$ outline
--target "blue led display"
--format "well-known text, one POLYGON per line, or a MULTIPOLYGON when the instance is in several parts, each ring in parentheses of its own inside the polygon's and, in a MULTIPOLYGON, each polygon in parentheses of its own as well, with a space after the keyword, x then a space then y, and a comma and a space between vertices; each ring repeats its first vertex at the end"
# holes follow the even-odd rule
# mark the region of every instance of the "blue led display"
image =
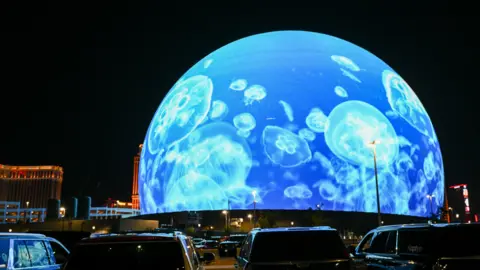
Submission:
POLYGON ((444 192, 444 175, 441 151, 430 119, 418 98, 407 83, 385 63, 364 49, 343 40, 327 35, 301 31, 280 31, 256 35, 239 40, 214 51, 189 69, 167 94, 154 116, 147 132, 141 157, 139 180, 141 213, 152 213, 201 210, 252 209, 255 200, 257 209, 308 209, 320 204, 323 210, 376 212, 374 157, 375 152, 379 183, 381 212, 385 213, 426 216, 443 204, 444 192), (426 196, 434 193, 432 205, 426 196))

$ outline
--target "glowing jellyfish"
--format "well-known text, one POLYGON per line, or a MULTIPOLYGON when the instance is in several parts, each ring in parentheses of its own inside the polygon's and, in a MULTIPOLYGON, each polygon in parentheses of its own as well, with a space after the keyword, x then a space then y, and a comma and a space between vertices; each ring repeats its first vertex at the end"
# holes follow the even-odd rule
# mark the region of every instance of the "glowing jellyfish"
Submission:
POLYGON ((245 131, 250 131, 254 129, 256 125, 256 121, 252 114, 248 113, 242 113, 237 115, 233 118, 233 121, 234 125, 237 129, 245 131))
POLYGON ((349 97, 347 92, 344 88, 340 86, 336 86, 334 89, 335 94, 340 97, 345 98, 349 97))
POLYGON ((319 162, 323 169, 326 171, 327 175, 331 176, 334 175, 334 169, 332 164, 330 160, 322 154, 319 152, 315 152, 313 156, 313 159, 319 162))
POLYGON ((290 122, 294 121, 293 109, 292 108, 288 103, 282 100, 280 100, 279 103, 283 108, 287 117, 290 122))
POLYGON ((150 153, 155 154, 162 148, 167 147, 171 144, 176 143, 182 140, 186 137, 202 122, 209 112, 213 86, 212 81, 207 77, 202 75, 194 76, 182 81, 174 86, 164 99, 161 105, 155 114, 150 128, 147 135, 148 144, 148 149, 150 153))
POLYGON ((256 101, 258 102, 266 97, 267 93, 265 88, 263 86, 257 85, 253 85, 244 91, 244 101, 245 105, 249 105, 254 104, 252 103, 256 101))
POLYGON ((318 188, 319 193, 320 195, 324 200, 331 201, 335 200, 341 193, 339 189, 329 180, 320 180, 313 185, 313 187, 318 188))
POLYGON ((308 141, 314 141, 316 137, 315 133, 311 131, 312 130, 305 128, 301 128, 298 133, 300 137, 308 141))
POLYGON ((307 185, 303 184, 298 184, 296 185, 287 187, 284 191, 284 196, 288 198, 295 199, 307 199, 311 198, 313 194, 310 190, 307 185))
POLYGON ((434 178, 437 170, 437 167, 434 160, 434 156, 432 152, 430 151, 424 159, 423 168, 425 175, 426 179, 430 181, 431 180, 434 178))
POLYGON ((351 70, 352 71, 356 72, 360 71, 360 70, 359 66, 354 63, 353 60, 350 59, 344 56, 334 55, 332 55, 331 58, 333 61, 342 66, 351 70))
POLYGON ((325 140, 327 145, 334 154, 345 161, 358 165, 362 165, 371 168, 374 166, 372 146, 368 144, 374 141, 378 142, 374 147, 376 146, 377 166, 382 167, 391 164, 395 159, 399 151, 397 141, 397 135, 391 123, 380 111, 370 104, 360 101, 346 101, 336 106, 331 112, 328 117, 329 127, 325 133, 325 140))
POLYGON ((184 176, 177 180, 170 190, 166 194, 164 207, 168 208, 171 211, 213 210, 226 206, 228 198, 221 186, 208 176, 192 170, 190 171, 184 176))
MULTIPOLYGON (((223 122, 215 122, 204 126, 194 131, 192 135, 198 134, 198 141, 192 144, 186 142, 180 146, 184 148, 188 149, 182 152, 182 166, 175 166, 179 169, 178 173, 182 175, 191 168, 193 168, 200 173, 208 176, 213 179, 223 187, 238 186, 245 186, 245 181, 252 166, 252 159, 250 149, 245 139, 237 135, 237 130, 230 124, 223 122)), ((179 177, 174 171, 171 179, 175 179, 179 177)))
POLYGON ((416 95, 407 83, 397 74, 389 70, 385 70, 382 74, 382 78, 388 101, 393 111, 397 113, 413 127, 423 134, 433 138, 435 137, 434 131, 429 117, 425 109, 416 95))
POLYGON ((341 70, 343 75, 351 79, 356 82, 361 83, 361 80, 359 79, 349 71, 342 68, 339 69, 341 70))
POLYGON ((397 119, 399 116, 397 112, 389 110, 389 111, 386 112, 385 115, 390 118, 395 119, 397 119))
POLYGON ((210 114, 210 118, 213 120, 220 120, 225 117, 228 113, 228 107, 226 103, 220 100, 216 100, 212 102, 212 108, 210 114))
POLYGON ((263 131, 262 136, 262 141, 265 153, 268 158, 272 163, 285 167, 295 167, 307 162, 312 158, 312 154, 307 142, 302 138, 290 131, 277 126, 266 126, 263 131))
POLYGON ((229 87, 231 90, 238 91, 242 91, 246 89, 247 85, 248 85, 247 80, 243 79, 237 79, 231 83, 229 87))
POLYGON ((204 68, 206 69, 213 63, 213 59, 207 59, 204 63, 204 68))
POLYGON ((328 127, 328 117, 318 108, 313 108, 308 115, 305 120, 306 124, 311 130, 315 132, 320 133, 324 132, 328 127))

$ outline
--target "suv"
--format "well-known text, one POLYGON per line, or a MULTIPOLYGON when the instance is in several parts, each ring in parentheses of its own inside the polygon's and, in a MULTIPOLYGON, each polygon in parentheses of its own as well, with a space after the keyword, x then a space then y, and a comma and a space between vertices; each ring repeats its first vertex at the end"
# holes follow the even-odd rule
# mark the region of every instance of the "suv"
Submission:
POLYGON ((293 269, 324 269, 351 270, 354 266, 347 249, 337 231, 327 226, 319 227, 297 227, 262 229, 256 229, 251 231, 242 245, 239 256, 236 256, 237 261, 236 268, 253 270, 262 269, 282 270, 293 269))
POLYGON ((480 241, 480 224, 410 224, 406 225, 401 225, 381 226, 371 231, 364 237, 356 248, 351 247, 351 252, 358 267, 373 269, 470 269, 480 269, 480 247, 478 244, 480 241))
POLYGON ((181 269, 204 270, 202 261, 209 262, 213 261, 215 258, 213 253, 204 253, 203 257, 198 256, 191 240, 186 235, 179 235, 159 233, 141 233, 139 234, 130 233, 126 234, 116 234, 92 235, 91 238, 82 240, 75 246, 69 259, 63 270, 108 269, 181 269))
POLYGON ((41 234, 23 233, 0 233, 0 269, 21 269, 28 268, 29 270, 42 269, 59 269, 66 259, 66 256, 68 256, 69 252, 61 243, 54 239, 41 234), (55 249, 51 248, 55 244, 55 249))

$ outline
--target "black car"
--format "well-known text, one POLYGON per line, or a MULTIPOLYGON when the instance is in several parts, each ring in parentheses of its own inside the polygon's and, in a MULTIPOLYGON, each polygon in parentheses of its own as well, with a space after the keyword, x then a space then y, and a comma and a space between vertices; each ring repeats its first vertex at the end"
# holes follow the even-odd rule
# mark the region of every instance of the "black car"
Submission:
POLYGON ((445 270, 460 269, 464 270, 475 269, 480 269, 480 228, 480 224, 409 224, 405 225, 400 225, 382 226, 369 232, 361 241, 356 248, 350 248, 358 269, 400 269, 404 270, 425 269, 445 270))
POLYGON ((243 244, 237 259, 236 268, 254 270, 282 270, 299 269, 352 270, 354 265, 346 247, 341 238, 336 230, 326 226, 320 227, 297 227, 266 229, 256 229, 251 231, 243 244))
POLYGON ((221 242, 218 246, 218 251, 220 256, 223 257, 233 257, 237 255, 237 248, 240 248, 242 243, 246 239, 247 235, 248 234, 237 234, 233 235, 230 235, 226 240, 221 242))

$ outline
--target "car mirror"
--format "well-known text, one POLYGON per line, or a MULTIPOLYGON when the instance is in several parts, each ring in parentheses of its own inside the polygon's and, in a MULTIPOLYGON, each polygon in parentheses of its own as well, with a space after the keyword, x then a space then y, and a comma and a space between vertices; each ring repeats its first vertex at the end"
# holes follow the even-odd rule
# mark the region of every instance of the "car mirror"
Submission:
POLYGON ((355 254, 356 252, 356 247, 354 245, 350 245, 349 247, 348 245, 348 250, 350 254, 355 254))
POLYGON ((59 264, 64 264, 67 260, 66 256, 60 253, 55 253, 54 255, 56 263, 59 264))
POLYGON ((215 261, 215 255, 214 253, 206 252, 206 254, 205 252, 201 258, 202 261, 208 263, 215 261))

